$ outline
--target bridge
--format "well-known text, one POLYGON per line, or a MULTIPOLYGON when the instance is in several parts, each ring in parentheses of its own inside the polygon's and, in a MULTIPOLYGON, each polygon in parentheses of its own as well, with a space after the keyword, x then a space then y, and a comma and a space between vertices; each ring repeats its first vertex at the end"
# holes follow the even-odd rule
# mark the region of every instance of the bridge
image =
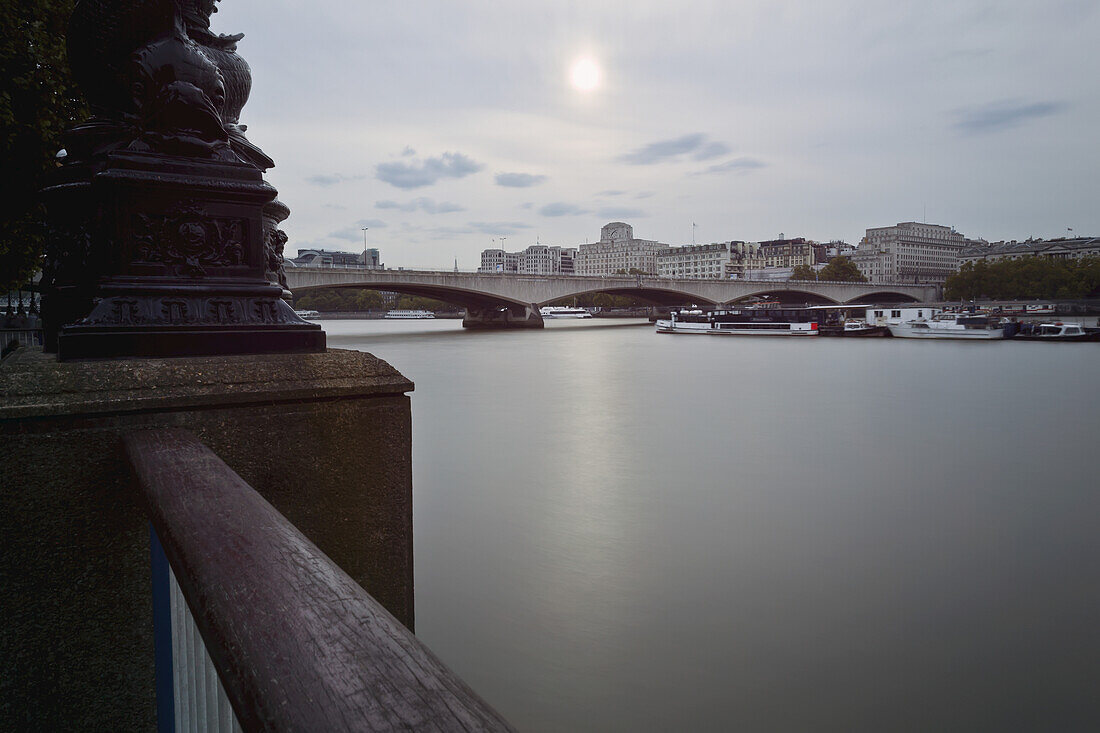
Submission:
POLYGON ((598 293, 636 297, 661 305, 683 305, 690 304, 721 305, 734 303, 754 297, 771 296, 785 303, 833 304, 923 302, 938 300, 942 289, 936 285, 799 281, 776 282, 740 280, 662 278, 650 275, 608 276, 528 275, 437 271, 323 267, 286 267, 289 288, 297 294, 318 288, 366 288, 434 298, 462 306, 467 310, 463 325, 468 328, 540 328, 543 324, 539 307, 567 298, 598 293))

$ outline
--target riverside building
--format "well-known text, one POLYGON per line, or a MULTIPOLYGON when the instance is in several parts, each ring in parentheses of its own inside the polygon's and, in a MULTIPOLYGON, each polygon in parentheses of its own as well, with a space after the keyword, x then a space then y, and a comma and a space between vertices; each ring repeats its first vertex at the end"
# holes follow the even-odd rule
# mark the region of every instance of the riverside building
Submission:
POLYGON ((298 257, 286 260, 294 266, 359 268, 372 269, 383 269, 380 259, 379 249, 375 248, 368 248, 359 253, 352 252, 330 251, 322 249, 298 249, 298 257))
POLYGON ((574 274, 574 260, 577 249, 535 244, 520 252, 506 252, 502 249, 487 249, 482 251, 478 272, 489 273, 507 273, 549 275, 558 274, 574 274))
POLYGON ((574 263, 575 275, 611 275, 633 271, 649 274, 657 274, 657 260, 658 252, 671 246, 656 241, 635 239, 631 225, 621 222, 612 222, 601 228, 601 237, 599 242, 579 245, 574 263))
POLYGON ((943 283, 949 275, 957 270, 959 253, 969 243, 966 238, 951 227, 917 222, 902 222, 890 227, 869 228, 852 258, 860 272, 872 282, 943 283))
POLYGON ((708 244, 666 247, 657 252, 657 274, 662 277, 679 278, 704 278, 727 279, 744 277, 746 270, 758 269, 763 266, 759 256, 759 245, 740 241, 731 241, 708 244))
POLYGON ((799 265, 812 265, 816 263, 817 257, 813 243, 803 238, 785 239, 781 234, 779 239, 759 242, 759 256, 765 268, 793 268, 799 265))
POLYGON ((1014 241, 969 246, 960 251, 957 261, 960 267, 968 262, 1014 260, 1030 257, 1045 257, 1053 259, 1077 259, 1100 256, 1100 238, 1092 237, 1077 237, 1075 238, 1058 238, 1049 240, 1031 239, 1021 242, 1014 241))

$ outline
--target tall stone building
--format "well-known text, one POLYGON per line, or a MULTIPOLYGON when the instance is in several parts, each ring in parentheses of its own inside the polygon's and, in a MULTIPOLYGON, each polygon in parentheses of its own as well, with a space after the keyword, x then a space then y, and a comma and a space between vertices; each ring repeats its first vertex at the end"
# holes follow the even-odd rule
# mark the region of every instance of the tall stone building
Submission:
POLYGON ((941 283, 958 268, 958 254, 969 243, 964 236, 950 227, 916 222, 903 222, 889 227, 869 228, 858 249, 852 256, 853 262, 869 280, 878 282, 941 283))
POLYGON ((817 260, 813 243, 803 238, 784 239, 781 234, 779 239, 759 242, 759 255, 763 259, 765 268, 791 268, 801 265, 813 265, 817 260))
POLYGON ((631 225, 621 222, 612 222, 602 227, 600 242, 579 245, 574 266, 576 275, 613 275, 619 273, 627 273, 633 270, 649 274, 657 274, 657 258, 658 252, 670 246, 656 241, 635 239, 631 225))
POLYGON ((757 269, 763 266, 759 257, 759 245, 740 241, 731 241, 707 244, 669 247, 658 251, 657 258, 657 274, 662 277, 681 278, 713 278, 726 279, 743 277, 746 270, 757 269))
POLYGON ((561 274, 574 274, 574 259, 577 249, 537 244, 531 246, 520 252, 509 253, 501 249, 487 249, 482 251, 479 272, 494 273, 538 274, 544 275, 561 274))

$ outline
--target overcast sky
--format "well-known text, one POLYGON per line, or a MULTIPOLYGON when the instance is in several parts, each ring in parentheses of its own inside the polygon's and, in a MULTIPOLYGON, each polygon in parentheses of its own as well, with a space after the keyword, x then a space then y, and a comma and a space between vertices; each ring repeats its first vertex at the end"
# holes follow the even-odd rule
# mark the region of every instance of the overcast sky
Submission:
POLYGON ((211 26, 220 33, 245 32, 238 49, 253 69, 253 94, 242 115, 251 139, 277 162, 267 175, 291 210, 288 248, 363 249, 362 226, 388 266, 476 268, 481 251, 504 238, 510 251, 535 243, 573 246, 598 239, 601 226, 616 219, 633 224, 635 236, 675 244, 702 242, 794 236, 858 243, 866 228, 922 219, 990 240, 1100 233, 1100 63, 1094 46, 1100 35, 1100 4, 1093 0, 894 0, 615 1, 483 0, 223 0, 211 26))

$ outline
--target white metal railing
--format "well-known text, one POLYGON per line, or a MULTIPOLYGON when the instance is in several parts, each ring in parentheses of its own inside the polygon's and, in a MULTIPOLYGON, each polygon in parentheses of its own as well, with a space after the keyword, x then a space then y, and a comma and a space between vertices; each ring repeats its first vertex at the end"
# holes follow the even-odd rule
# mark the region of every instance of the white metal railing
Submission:
POLYGON ((175 732, 200 732, 238 733, 242 731, 185 599, 173 572, 169 569, 169 584, 171 625, 172 683, 175 732))

